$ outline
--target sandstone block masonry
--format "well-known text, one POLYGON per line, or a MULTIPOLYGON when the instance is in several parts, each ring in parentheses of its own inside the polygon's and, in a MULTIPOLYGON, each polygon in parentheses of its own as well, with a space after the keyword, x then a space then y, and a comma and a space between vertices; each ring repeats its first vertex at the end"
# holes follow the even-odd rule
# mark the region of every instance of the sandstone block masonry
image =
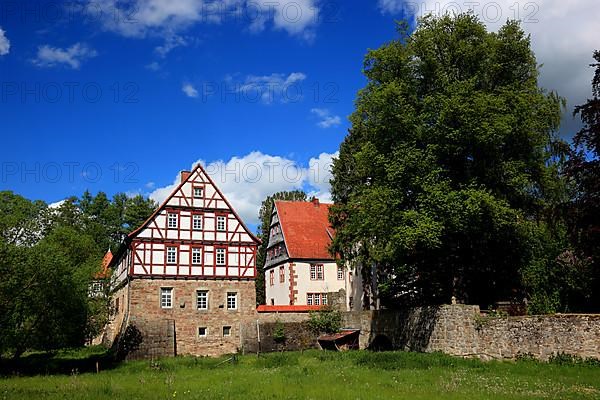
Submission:
POLYGON ((172 349, 173 355, 215 356, 241 351, 243 331, 248 322, 256 319, 254 282, 249 280, 209 280, 135 279, 129 282, 129 310, 128 323, 137 326, 143 336, 143 343, 139 353, 136 357, 146 356, 150 357, 155 354, 166 355, 161 349, 172 349), (172 308, 161 308, 160 300, 161 288, 172 288, 172 308), (200 311, 197 307, 197 291, 206 291, 208 295, 208 309, 200 311), (237 309, 228 309, 227 300, 227 293, 237 293, 237 309), (173 332, 173 345, 168 341, 164 342, 171 328, 173 332))
MULTIPOLYGON (((131 356, 136 358, 178 355, 215 356, 243 351, 247 352, 307 349, 317 347, 316 335, 308 329, 306 322, 309 318, 309 313, 256 313, 254 281, 210 280, 165 280, 139 279, 129 282, 129 313, 126 319, 141 331, 144 340, 140 349, 131 356), (160 288, 173 288, 173 306, 169 309, 160 308, 160 288), (196 306, 196 292, 203 289, 209 293, 208 310, 198 310, 196 306), (284 327, 286 341, 284 345, 274 342, 273 332, 281 323, 284 327), (226 297, 228 292, 237 292, 238 304, 236 310, 227 310, 226 297), (205 328, 205 336, 199 335, 199 328, 205 328), (229 327, 228 334, 224 334, 224 327, 229 327)), ((482 317, 478 306, 464 305, 444 305, 433 307, 421 307, 402 310, 390 310, 343 312, 343 328, 360 329, 359 346, 364 349, 375 345, 389 345, 389 349, 426 352, 440 351, 450 355, 486 359, 513 359, 521 355, 529 355, 545 361, 553 354, 565 353, 586 358, 600 358, 600 315, 559 314, 555 315, 493 318, 482 317)))
POLYGON ((375 342, 388 342, 393 349, 428 352, 439 351, 452 355, 466 357, 478 357, 482 359, 513 359, 521 355, 530 355, 538 359, 547 360, 552 354, 565 353, 586 358, 600 358, 600 315, 558 314, 554 315, 511 317, 482 317, 478 306, 466 305, 446 305, 437 307, 425 307, 396 311, 386 310, 343 313, 345 326, 361 329, 360 348, 366 348, 375 342))

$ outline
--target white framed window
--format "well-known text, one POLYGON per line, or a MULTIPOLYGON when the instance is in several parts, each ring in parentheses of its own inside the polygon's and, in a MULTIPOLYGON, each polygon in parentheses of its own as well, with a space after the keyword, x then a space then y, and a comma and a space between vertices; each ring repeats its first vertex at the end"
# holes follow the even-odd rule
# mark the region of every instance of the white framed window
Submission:
POLYGON ((311 264, 310 267, 310 279, 313 280, 324 280, 324 276, 323 265, 321 264, 311 264))
POLYGON ((193 214, 192 219, 192 229, 195 230, 202 230, 202 215, 198 214, 193 214))
POLYGON ((344 267, 338 265, 337 268, 337 279, 339 280, 343 280, 344 278, 344 267))
POLYGON ((307 293, 307 305, 311 306, 312 305, 318 306, 321 305, 327 305, 328 303, 328 298, 327 293, 307 293))
POLYGON ((228 292, 227 295, 227 309, 229 310, 233 310, 237 309, 238 305, 238 297, 237 292, 228 292))
POLYGON ((177 263, 177 248, 175 247, 167 247, 167 256, 166 258, 167 264, 173 264, 177 263))
POLYGON ((225 249, 223 248, 217 248, 216 251, 216 265, 225 265, 225 249))
POLYGON ((197 310, 207 310, 208 308, 208 291, 206 290, 199 290, 195 293, 197 294, 196 299, 197 310))
POLYGON ((168 309, 172 308, 173 300, 173 288, 161 288, 160 297, 160 302, 161 308, 165 308, 168 309))
POLYGON ((167 224, 168 228, 175 228, 175 230, 178 226, 178 214, 176 213, 168 213, 167 216, 167 224))
POLYGON ((217 216, 216 229, 218 231, 225 231, 226 229, 226 217, 224 216, 217 216))
POLYGON ((226 337, 231 336, 231 326, 223 326, 223 336, 226 337))
POLYGON ((198 337, 206 337, 208 333, 207 327, 198 327, 198 337))
POLYGON ((97 294, 102 292, 103 290, 103 286, 101 282, 93 282, 92 285, 92 293, 97 294))
POLYGON ((202 263, 202 250, 203 249, 199 248, 194 247, 196 248, 192 248, 192 264, 197 265, 201 265, 202 263))
POLYGON ((201 187, 194 187, 193 192, 193 197, 196 198, 203 198, 204 196, 203 188, 201 187))

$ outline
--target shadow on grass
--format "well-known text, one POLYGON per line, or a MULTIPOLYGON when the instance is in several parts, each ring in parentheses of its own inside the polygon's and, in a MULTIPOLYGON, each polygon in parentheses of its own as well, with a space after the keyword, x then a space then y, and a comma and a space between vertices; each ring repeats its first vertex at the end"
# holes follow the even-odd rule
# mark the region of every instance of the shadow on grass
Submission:
POLYGON ((78 349, 69 349, 50 352, 43 352, 27 354, 17 359, 9 358, 0 358, 0 375, 5 376, 15 375, 20 376, 47 375, 62 374, 74 374, 101 371, 113 368, 120 364, 113 350, 98 346, 78 349))

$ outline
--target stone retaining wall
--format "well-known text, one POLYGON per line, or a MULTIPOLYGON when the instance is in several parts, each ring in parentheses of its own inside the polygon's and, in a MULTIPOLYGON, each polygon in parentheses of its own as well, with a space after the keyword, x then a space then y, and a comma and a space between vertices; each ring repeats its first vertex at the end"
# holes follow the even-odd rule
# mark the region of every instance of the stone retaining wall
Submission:
MULTIPOLYGON (((513 359, 521 355, 529 355, 545 361, 553 354, 565 353, 586 358, 600 358, 600 315, 578 315, 574 314, 514 317, 482 317, 478 306, 464 305, 444 305, 436 307, 425 307, 402 310, 343 312, 343 327, 360 329, 359 345, 361 349, 369 348, 427 352, 439 351, 456 356, 486 359, 513 359)), ((189 324, 194 330, 199 321, 192 317, 183 325, 180 318, 186 318, 187 308, 178 307, 176 312, 183 314, 177 319, 164 315, 150 319, 148 314, 134 313, 130 321, 144 333, 143 347, 132 357, 154 357, 180 354, 217 355, 239 351, 247 353, 318 348, 317 337, 308 327, 309 313, 252 313, 248 310, 237 317, 234 333, 231 338, 215 338, 206 342, 190 336, 184 328, 189 324), (286 339, 285 344, 276 343, 273 336, 274 329, 282 323, 286 339)), ((211 324, 210 317, 220 327, 224 320, 212 315, 207 315, 202 323, 211 324)))
POLYGON ((385 338, 393 349, 428 352, 439 351, 452 355, 466 357, 478 357, 482 359, 513 359, 521 355, 529 355, 542 360, 547 360, 552 354, 565 353, 586 358, 600 358, 600 315, 559 314, 555 315, 512 317, 482 317, 478 306, 462 305, 446 305, 437 307, 414 308, 402 311, 369 311, 344 313, 345 326, 361 330, 360 348, 367 348, 375 342, 382 343, 381 338, 385 338))
POLYGON ((600 358, 600 315, 557 314, 546 316, 509 317, 484 320, 477 326, 478 347, 477 356, 486 359, 514 358, 520 355, 531 355, 538 359, 547 360, 552 354, 565 353, 586 358, 600 358))

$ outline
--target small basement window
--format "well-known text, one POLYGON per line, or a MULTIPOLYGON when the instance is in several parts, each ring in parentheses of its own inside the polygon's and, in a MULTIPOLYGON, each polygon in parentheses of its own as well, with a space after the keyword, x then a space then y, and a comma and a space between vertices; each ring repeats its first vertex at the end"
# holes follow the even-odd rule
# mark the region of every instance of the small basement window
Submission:
POLYGON ((223 336, 226 337, 231 336, 231 326, 223 326, 223 336))

